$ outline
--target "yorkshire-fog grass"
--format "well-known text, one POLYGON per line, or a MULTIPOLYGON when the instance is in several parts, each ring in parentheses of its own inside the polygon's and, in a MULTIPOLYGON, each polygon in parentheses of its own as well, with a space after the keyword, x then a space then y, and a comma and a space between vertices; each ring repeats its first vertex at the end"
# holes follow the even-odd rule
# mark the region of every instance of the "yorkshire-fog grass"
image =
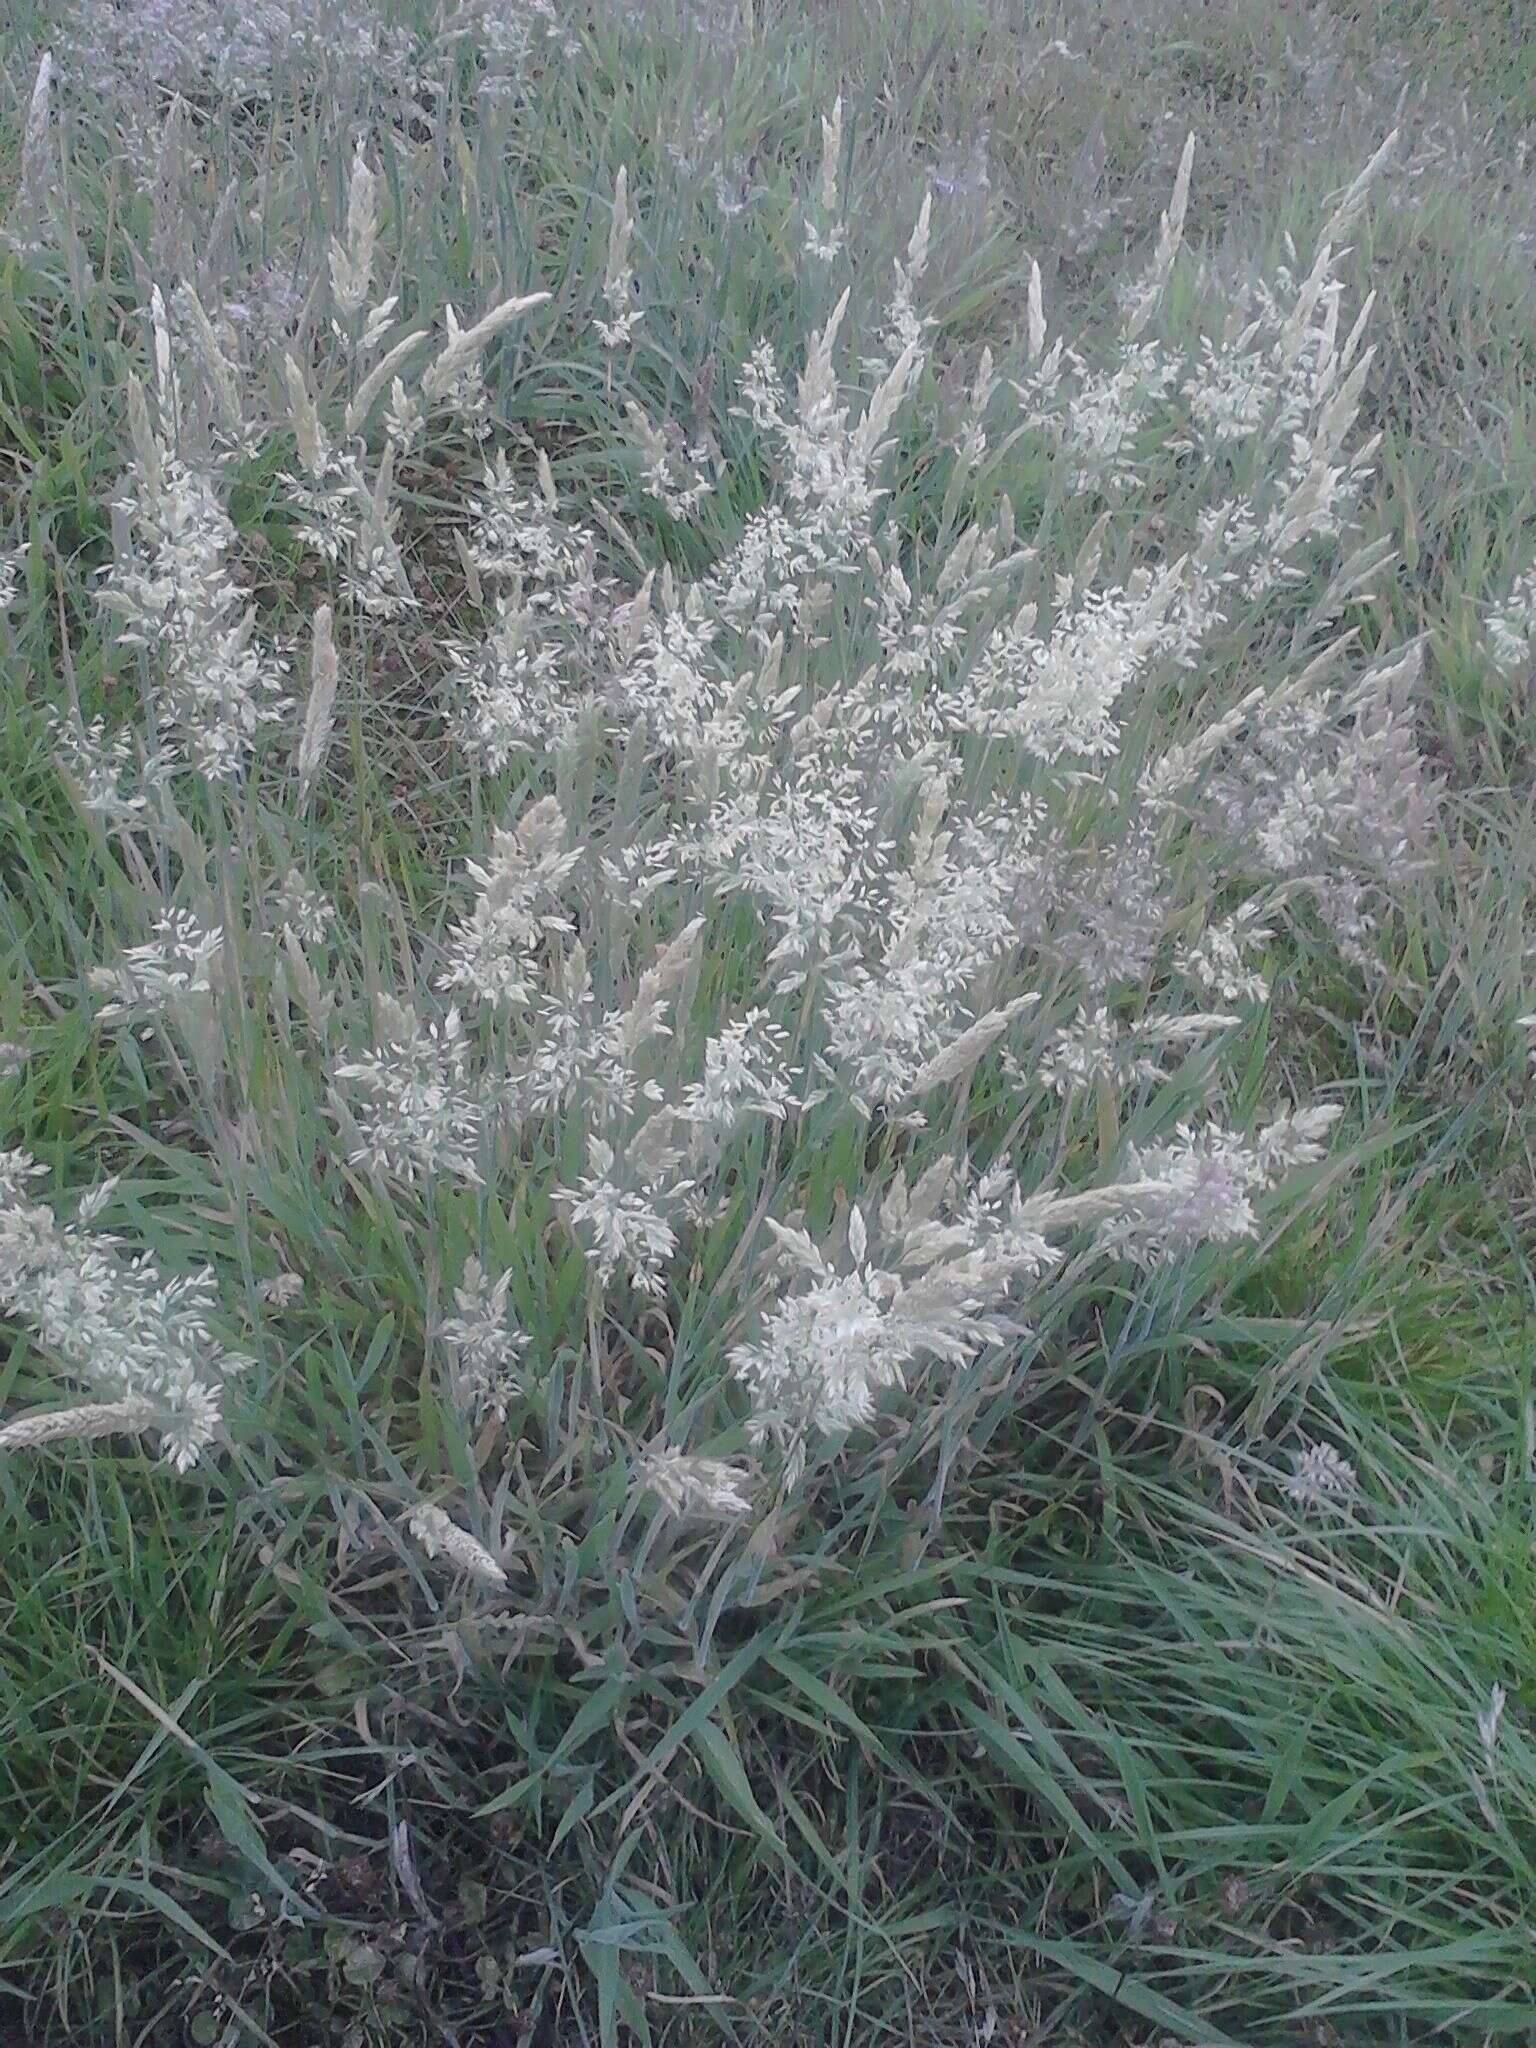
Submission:
POLYGON ((5 1518, 0 1979, 30 2039, 72 2041, 1392 2042, 1521 2038, 1531 2006, 1530 1116, 1531 241, 1517 34, 1491 10, 1466 42, 1438 22, 1296 10, 683 10, 188 0, 127 14, 91 1, 11 30, 0 304, 5 855, 0 1000, 0 1514, 5 1518))

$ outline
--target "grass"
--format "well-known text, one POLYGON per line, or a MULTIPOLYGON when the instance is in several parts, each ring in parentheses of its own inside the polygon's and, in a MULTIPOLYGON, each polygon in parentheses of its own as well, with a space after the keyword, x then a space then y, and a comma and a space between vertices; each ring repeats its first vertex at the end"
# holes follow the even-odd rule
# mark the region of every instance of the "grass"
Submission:
MULTIPOLYGON (((320 1080, 250 1014, 233 1052, 259 1142, 212 1143, 163 1066, 78 1001, 84 971, 142 934, 136 894, 53 771, 38 701, 73 686, 91 709, 126 690, 92 598, 122 463, 122 383, 157 206, 66 112, 67 197, 93 283, 71 292, 48 262, 0 258, 0 477, 31 555, 0 708, 0 1033, 30 1050, 0 1094, 7 1132, 66 1190, 121 1172, 111 1224, 174 1263, 205 1256, 262 1338, 229 1453, 182 1478, 122 1442, 0 1463, 0 2011, 18 2042, 114 2043, 821 2044, 1482 2044, 1531 2036, 1536 1803, 1532 1168, 1522 1015, 1531 1004, 1534 702, 1480 654, 1481 610, 1529 560, 1536 481, 1531 185, 1518 149, 1536 88, 1519 9, 1208 7, 942 6, 930 0, 707 35, 693 21, 589 22, 583 56, 524 111, 457 109, 441 174, 392 195, 406 286, 420 308, 484 305, 529 279, 579 304, 586 233, 628 162, 648 249, 677 253, 637 391, 655 417, 684 415, 706 364, 826 317, 770 230, 714 217, 673 157, 705 116, 787 210, 838 88, 847 96, 860 278, 885 278, 934 170, 959 178, 983 129, 992 186, 930 277, 947 344, 1013 346, 1033 256, 1057 322, 1091 318, 1145 251, 1189 126, 1203 146, 1171 323, 1200 326, 1215 277, 1309 242, 1409 88, 1405 162, 1352 236, 1348 289, 1379 294, 1369 412, 1383 439, 1360 540, 1398 549, 1349 616, 1366 641, 1427 636, 1424 740, 1449 782, 1434 869, 1381 926, 1366 991, 1305 953, 1251 1045, 1250 1097, 1264 1056, 1351 1105, 1352 1155, 1242 1255, 1117 1292, 1068 1291, 1036 1329, 1026 1388, 983 1362, 965 1383, 965 1427, 830 1485, 816 1519, 787 1508, 740 1555, 637 1539, 622 1471, 571 1430, 587 1274, 530 1171, 491 1222, 543 1375, 525 1425, 531 1471, 489 1477, 518 1544, 513 1618, 456 1602, 377 1518, 410 1506, 426 1473, 474 1492, 483 1446, 457 1428, 433 1386, 422 1335, 486 1218, 458 1191, 434 1201, 425 1262, 414 1218, 323 1154, 320 1080), (1357 1515, 1309 1523, 1285 1504, 1283 1448, 1300 1432, 1338 1444, 1361 1475, 1357 1515), (254 1289, 284 1259, 307 1274, 301 1309, 273 1316, 254 1289), (1491 1768, 1477 1726, 1497 1683, 1509 1697, 1491 1768)), ((262 803, 246 823, 272 873, 298 862, 357 908, 357 976, 386 985, 407 950, 380 883, 422 929, 442 929, 445 871, 493 801, 445 747, 432 682, 438 620, 380 633, 325 802, 302 824, 262 803)), ((748 434, 722 417, 738 493, 682 535, 641 494, 618 432, 627 395, 595 344, 561 341, 498 358, 498 430, 552 451, 564 490, 613 504, 641 559, 711 554, 753 506, 748 434)), ((200 205, 221 163, 308 262, 345 212, 345 167, 300 94, 286 152, 241 108, 196 108, 204 148, 173 172, 200 205)), ((609 1328, 615 1378, 635 1403, 702 1413, 733 1314, 735 1213, 709 1234, 671 1324, 609 1328)), ((267 446, 243 470, 234 509, 263 618, 291 623, 310 606, 267 446)), ((790 1162, 812 1221, 834 1219, 865 1171, 864 1138, 827 1117, 790 1162)), ((918 437, 897 463, 903 525, 933 533, 943 479, 918 437)), ((424 574, 449 579, 428 546, 462 479, 426 469, 406 480, 424 574)), ((991 478, 1028 532, 1048 482, 1020 449, 991 478)), ((43 1398, 48 1370, 20 1339, 0 1372, 6 1407, 43 1398)), ((42 10, 2 45, 18 127, 42 10)), ((760 962, 746 941, 704 968, 749 996, 760 962)), ((562 766, 571 813, 604 797, 562 766)), ((957 391, 923 395, 935 426, 956 416, 957 391)))

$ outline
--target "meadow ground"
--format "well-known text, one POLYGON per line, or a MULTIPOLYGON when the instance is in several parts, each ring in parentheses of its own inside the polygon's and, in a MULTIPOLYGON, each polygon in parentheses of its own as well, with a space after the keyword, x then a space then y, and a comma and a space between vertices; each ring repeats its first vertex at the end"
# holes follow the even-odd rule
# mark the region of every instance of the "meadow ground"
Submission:
POLYGON ((1531 1062, 1536 991, 1536 45, 1518 4, 615 5, 13 0, 0 40, 0 1330, 0 2039, 55 2044, 915 2044, 1040 2048, 1528 2042, 1536 2029, 1536 1413, 1531 1062))

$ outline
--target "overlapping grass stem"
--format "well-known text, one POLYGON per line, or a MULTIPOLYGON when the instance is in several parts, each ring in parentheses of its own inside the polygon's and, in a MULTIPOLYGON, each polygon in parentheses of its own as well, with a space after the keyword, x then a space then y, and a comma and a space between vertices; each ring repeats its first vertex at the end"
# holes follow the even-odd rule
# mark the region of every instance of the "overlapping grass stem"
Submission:
MULTIPOLYGON (((1 397, 0 642, 14 783, 0 1008, 0 1314, 16 1343, 0 1389, 0 1512, 18 1528, 3 1617, 17 1738, 0 1799, 50 1814, 0 1852, 0 1981, 40 2040, 467 2041, 1383 2042, 1514 2039, 1530 2009, 1532 1552, 1512 1501, 1532 1458, 1526 1308, 1530 819, 1509 779, 1471 779, 1443 703, 1457 665, 1516 691, 1536 640, 1532 530, 1471 576, 1402 577, 1424 529, 1393 404, 1402 302, 1372 224, 1415 209, 1425 142, 1407 97, 1239 263, 1202 222, 1201 173, 1230 176, 1222 128, 1157 136, 1162 193, 1090 290, 1062 254, 1102 237, 1103 119, 1074 171, 1084 215, 1056 247, 932 121, 964 82, 919 49, 882 97, 843 51, 767 11, 478 0, 459 10, 318 0, 77 0, 15 73, 0 326, 19 340, 1 397)), ((1031 60, 1073 75, 1067 8, 1031 60)))

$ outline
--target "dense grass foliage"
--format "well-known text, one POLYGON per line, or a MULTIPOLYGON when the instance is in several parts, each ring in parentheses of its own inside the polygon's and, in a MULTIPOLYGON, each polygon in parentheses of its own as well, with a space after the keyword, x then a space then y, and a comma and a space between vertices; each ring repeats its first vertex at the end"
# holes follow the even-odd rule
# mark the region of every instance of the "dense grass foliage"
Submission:
POLYGON ((602 2043, 1348 2044, 1527 2039, 1536 1991, 1531 1134, 1536 225, 1526 161, 1533 61, 1517 15, 1404 7, 660 7, 76 0, 6 30, 0 326, 0 2002, 18 2040, 69 2043, 602 2043))

